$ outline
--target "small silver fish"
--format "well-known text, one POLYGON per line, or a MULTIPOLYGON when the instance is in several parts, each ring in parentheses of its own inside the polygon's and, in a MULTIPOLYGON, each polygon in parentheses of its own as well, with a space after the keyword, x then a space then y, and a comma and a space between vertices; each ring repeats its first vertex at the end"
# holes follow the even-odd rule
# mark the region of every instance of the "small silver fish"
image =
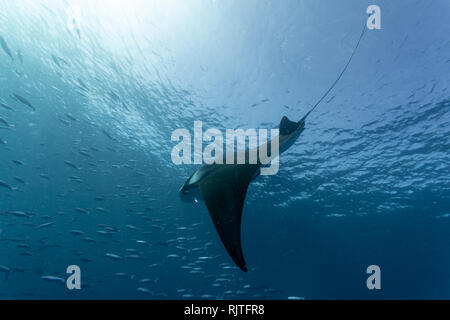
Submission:
POLYGON ((122 258, 118 255, 110 253, 106 253, 105 256, 111 258, 115 260, 119 260, 122 258))
POLYGON ((64 163, 68 166, 74 169, 78 170, 78 167, 74 164, 69 161, 65 160, 64 159, 64 163))
POLYGON ((12 53, 7 44, 5 39, 1 36, 0 37, 0 45, 5 53, 13 60, 14 60, 12 53))
POLYGON ((10 111, 14 111, 14 109, 6 104, 1 102, 0 101, 0 106, 10 111))
POLYGON ((10 190, 12 191, 13 189, 14 188, 5 182, 1 180, 0 181, 0 186, 10 190))
POLYGON ((3 265, 0 265, 0 272, 8 273, 12 270, 11 269, 3 265))
POLYGON ((38 226, 38 229, 40 229, 51 226, 55 223, 53 222, 47 222, 49 223, 44 223, 38 226))
POLYGON ((16 100, 27 106, 33 110, 34 111, 36 111, 36 109, 32 103, 25 98, 21 96, 14 93, 13 96, 16 100))
POLYGON ((19 217, 28 218, 28 219, 32 217, 31 215, 21 211, 10 211, 9 213, 17 217, 19 217))
POLYGON ((65 283, 65 280, 62 278, 54 276, 42 276, 41 279, 48 282, 60 282, 65 283))
POLYGON ((7 128, 8 127, 11 126, 9 124, 4 118, 0 117, 0 123, 4 124, 7 128))
POLYGON ((146 288, 138 287, 140 288, 137 288, 138 291, 146 294, 154 295, 154 292, 146 288))

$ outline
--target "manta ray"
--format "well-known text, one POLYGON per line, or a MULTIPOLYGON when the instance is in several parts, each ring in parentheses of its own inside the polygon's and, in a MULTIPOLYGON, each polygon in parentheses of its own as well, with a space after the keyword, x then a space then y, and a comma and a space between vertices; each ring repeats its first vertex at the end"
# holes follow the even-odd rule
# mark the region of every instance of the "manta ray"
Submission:
MULTIPOLYGON (((205 203, 220 238, 227 252, 237 266, 244 272, 248 271, 242 250, 241 239, 241 220, 247 191, 250 183, 258 177, 264 164, 259 159, 253 164, 249 163, 239 164, 220 164, 216 163, 203 165, 190 176, 179 191, 180 198, 186 202, 196 202, 201 199, 205 203)), ((293 145, 305 128, 306 120, 313 110, 318 106, 334 87, 345 72, 353 57, 365 31, 363 27, 363 31, 351 56, 341 73, 332 85, 312 108, 298 121, 291 121, 284 115, 279 125, 279 152, 276 156, 286 151, 293 145)), ((246 150, 246 155, 251 151, 246 150)))

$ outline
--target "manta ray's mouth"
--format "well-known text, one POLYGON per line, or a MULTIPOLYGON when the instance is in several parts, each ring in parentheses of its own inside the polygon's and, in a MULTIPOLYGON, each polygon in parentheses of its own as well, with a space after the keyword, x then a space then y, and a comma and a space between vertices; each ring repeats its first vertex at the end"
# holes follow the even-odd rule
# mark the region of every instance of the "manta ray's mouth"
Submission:
POLYGON ((202 198, 200 197, 198 187, 193 187, 185 184, 179 189, 179 193, 180 199, 184 202, 198 202, 198 199, 202 198))
POLYGON ((179 190, 179 193, 180 197, 187 196, 189 195, 190 191, 184 184, 179 190))

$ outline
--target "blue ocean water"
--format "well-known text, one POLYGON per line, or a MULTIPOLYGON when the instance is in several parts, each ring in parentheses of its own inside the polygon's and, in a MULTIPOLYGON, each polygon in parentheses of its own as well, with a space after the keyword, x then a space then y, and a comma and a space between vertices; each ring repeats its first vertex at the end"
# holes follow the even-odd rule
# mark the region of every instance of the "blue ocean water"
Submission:
POLYGON ((450 3, 446 1, 319 1, 315 0, 293 1, 176 1, 0 0, 0 299, 286 299, 293 296, 309 299, 391 299, 450 298, 450 79, 450 3), (336 79, 354 48, 367 17, 366 8, 373 3, 381 6, 382 30, 367 30, 348 70, 324 102, 311 114, 297 143, 281 156, 278 175, 260 177, 249 186, 242 222, 242 246, 249 270, 246 274, 235 267, 221 243, 204 204, 181 203, 177 190, 198 166, 171 163, 171 133, 178 128, 192 129, 195 120, 202 120, 205 128, 275 128, 283 116, 299 120, 336 79), (63 280, 48 281, 48 276, 67 279, 66 267, 75 264, 81 268, 82 290, 68 290, 63 280), (367 266, 378 265, 381 269, 381 290, 367 290, 367 266))

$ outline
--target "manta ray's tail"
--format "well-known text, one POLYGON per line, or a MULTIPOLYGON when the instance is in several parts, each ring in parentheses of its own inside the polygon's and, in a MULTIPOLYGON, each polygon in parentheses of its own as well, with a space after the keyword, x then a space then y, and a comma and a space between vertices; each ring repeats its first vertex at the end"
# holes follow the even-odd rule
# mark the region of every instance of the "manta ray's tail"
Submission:
POLYGON ((309 115, 309 114, 313 112, 316 108, 326 97, 336 85, 339 81, 347 69, 353 58, 366 30, 366 24, 364 24, 364 26, 360 36, 356 45, 348 61, 344 67, 342 71, 334 82, 330 87, 322 96, 316 103, 307 113, 299 122, 299 123, 304 122, 309 115))

